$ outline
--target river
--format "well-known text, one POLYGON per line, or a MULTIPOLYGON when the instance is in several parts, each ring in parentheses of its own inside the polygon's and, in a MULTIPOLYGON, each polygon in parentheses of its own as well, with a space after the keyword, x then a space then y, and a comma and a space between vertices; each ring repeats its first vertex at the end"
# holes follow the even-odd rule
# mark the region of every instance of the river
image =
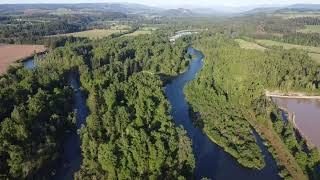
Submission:
POLYGON ((255 180, 275 180, 279 179, 277 166, 271 155, 263 144, 261 139, 255 132, 254 134, 265 158, 266 166, 263 170, 255 170, 244 168, 232 157, 221 148, 209 139, 199 128, 195 127, 190 118, 189 107, 184 95, 184 87, 190 80, 194 79, 197 73, 203 67, 203 54, 200 52, 190 47, 187 52, 196 56, 196 58, 190 62, 188 70, 184 73, 178 76, 169 84, 165 88, 165 93, 172 107, 172 111, 171 113, 177 126, 183 126, 192 142, 196 161, 196 167, 195 171, 196 179, 201 179, 201 177, 205 177, 217 180, 232 180, 236 179, 255 180))
MULTIPOLYGON (((66 138, 63 146, 63 150, 60 158, 58 164, 61 166, 58 166, 56 174, 53 179, 62 180, 72 180, 74 173, 80 169, 81 159, 81 149, 80 136, 75 132, 71 132, 66 138)), ((68 80, 74 92, 74 110, 76 113, 76 129, 80 129, 82 125, 84 125, 89 112, 86 103, 86 99, 80 89, 80 82, 78 78, 78 75, 71 73, 69 76, 68 80)), ((30 59, 22 62, 25 68, 30 69, 35 68, 36 64, 34 63, 34 59, 30 59)))
MULTIPOLYGON (((320 100, 304 99, 297 99, 291 98, 293 99, 285 98, 272 98, 273 101, 280 107, 284 109, 290 113, 294 114, 294 123, 296 127, 303 136, 307 139, 308 143, 313 145, 319 148, 320 150, 320 100)), ((287 116, 283 119, 287 120, 287 116)))

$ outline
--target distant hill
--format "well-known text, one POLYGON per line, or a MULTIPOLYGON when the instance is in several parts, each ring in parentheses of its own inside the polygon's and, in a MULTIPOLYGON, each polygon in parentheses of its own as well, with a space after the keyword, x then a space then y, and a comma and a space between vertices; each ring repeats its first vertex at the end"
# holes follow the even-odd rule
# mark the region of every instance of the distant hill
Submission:
POLYGON ((303 10, 320 10, 320 4, 297 4, 289 6, 285 9, 303 10))
POLYGON ((241 14, 249 14, 264 13, 272 13, 276 11, 282 9, 279 7, 268 7, 266 8, 257 8, 247 11, 246 11, 241 14))
POLYGON ((177 8, 179 9, 172 9, 166 10, 160 13, 160 15, 165 16, 174 17, 178 17, 193 16, 195 15, 191 10, 182 8, 177 8))
POLYGON ((285 13, 289 11, 292 12, 297 12, 314 11, 319 11, 320 13, 320 4, 296 4, 288 6, 265 7, 255 8, 251 10, 246 11, 240 14, 248 14, 265 13, 269 14, 272 13, 285 13))
POLYGON ((48 13, 63 9, 67 11, 78 12, 90 12, 88 13, 95 12, 109 12, 107 13, 113 12, 126 14, 147 15, 151 15, 171 17, 175 17, 194 16, 195 14, 191 10, 182 8, 174 9, 163 9, 139 4, 131 3, 82 3, 80 4, 4 4, 0 5, 0 13, 4 14, 16 14, 23 13, 27 10, 32 10, 32 12, 48 13))
POLYGON ((198 8, 187 9, 183 8, 171 9, 166 9, 139 4, 133 3, 82 3, 78 4, 0 4, 0 13, 4 14, 16 14, 22 13, 26 10, 42 10, 38 12, 43 12, 54 11, 58 9, 63 9, 82 12, 116 12, 126 14, 150 15, 174 17, 192 16, 215 15, 234 15, 245 14, 268 13, 294 11, 300 12, 307 11, 320 11, 320 4, 296 4, 287 6, 275 5, 262 5, 256 6, 234 7, 221 6, 198 8))
POLYGON ((118 12, 127 14, 131 14, 146 13, 150 12, 151 13, 158 12, 162 9, 158 8, 152 7, 139 4, 129 3, 83 3, 79 4, 0 4, 0 12, 3 13, 12 13, 21 11, 29 9, 53 10, 58 9, 65 8, 63 9, 80 10, 90 10, 108 12, 118 12))

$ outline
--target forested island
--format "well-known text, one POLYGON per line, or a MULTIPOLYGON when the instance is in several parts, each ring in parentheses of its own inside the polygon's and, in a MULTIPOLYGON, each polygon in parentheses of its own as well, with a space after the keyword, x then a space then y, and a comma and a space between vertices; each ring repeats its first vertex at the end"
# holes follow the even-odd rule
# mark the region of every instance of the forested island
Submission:
MULTIPOLYGON (((319 10, 309 9, 280 9, 244 13, 240 16, 224 17, 197 14, 185 9, 166 10, 135 4, 102 4, 54 5, 0 5, 0 43, 0 47, 36 44, 41 45, 43 51, 26 52, 26 57, 9 67, 0 77, 0 179, 58 179, 59 169, 70 169, 70 162, 64 161, 64 150, 68 137, 75 134, 80 140, 78 168, 72 173, 74 179, 219 179, 218 174, 229 173, 232 178, 258 179, 275 168, 270 177, 291 180, 320 180, 320 153, 318 147, 311 147, 292 119, 286 117, 286 112, 275 104, 266 92, 299 93, 315 96, 320 96, 320 25, 319 10), (79 123, 77 117, 81 112, 76 109, 75 92, 81 92, 87 102, 82 104, 88 109, 84 123, 79 123), (172 91, 172 96, 179 96, 181 103, 173 103, 184 108, 175 108, 166 91, 166 87, 177 78, 182 93, 172 91), (201 162, 201 152, 224 152, 223 156, 213 158, 212 162, 201 162), (34 68, 23 67, 21 60, 34 63, 34 68), (199 173, 198 164, 210 172, 206 176, 199 173), (80 88, 74 88, 70 79, 78 81, 80 88), (190 122, 190 128, 178 123, 182 121, 190 122), (197 69, 191 67, 193 60, 197 60, 197 69), (184 77, 190 71, 194 80, 184 77), (195 32, 180 35, 179 32, 195 32), (189 53, 191 48, 198 53, 189 53), (218 149, 199 149, 201 147, 218 149), (186 119, 176 117, 191 117, 186 119)), ((3 52, 3 58, 14 56, 16 52, 3 52)))

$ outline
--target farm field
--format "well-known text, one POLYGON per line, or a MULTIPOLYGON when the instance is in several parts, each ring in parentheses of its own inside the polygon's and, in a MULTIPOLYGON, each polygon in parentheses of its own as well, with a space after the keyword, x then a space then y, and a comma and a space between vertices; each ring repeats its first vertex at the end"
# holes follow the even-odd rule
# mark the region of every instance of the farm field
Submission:
POLYGON ((34 53, 38 53, 43 52, 47 49, 42 45, 8 45, 2 44, 4 45, 0 45, 0 74, 4 73, 9 65, 14 63, 18 61, 19 60, 21 60, 33 55, 34 53))
MULTIPOLYGON (((263 50, 268 49, 260 45, 258 45, 261 44, 265 43, 266 41, 268 42, 266 46, 272 46, 269 44, 273 44, 276 45, 281 46, 280 43, 285 45, 287 49, 294 48, 300 49, 301 48, 306 48, 306 47, 298 45, 288 44, 287 43, 275 42, 275 41, 271 43, 269 40, 255 40, 261 43, 259 43, 260 44, 258 44, 240 39, 236 39, 235 41, 239 43, 240 47, 244 49, 252 49, 263 50)), ((308 53, 309 55, 315 62, 320 63, 320 53, 308 53)), ((315 47, 310 47, 313 48, 317 48, 315 47)))
POLYGON ((287 43, 280 42, 269 40, 256 40, 257 44, 268 47, 275 46, 281 46, 286 49, 292 49, 296 48, 297 49, 301 49, 306 51, 310 53, 316 53, 320 54, 320 47, 307 46, 291 44, 287 43))
POLYGON ((111 29, 93 29, 95 30, 90 30, 78 32, 72 33, 63 34, 55 35, 53 36, 67 36, 82 37, 86 37, 92 39, 97 39, 109 36, 116 33, 120 33, 124 31, 123 30, 111 29))
POLYGON ((246 41, 242 39, 236 39, 235 41, 239 43, 240 47, 244 49, 255 49, 264 51, 266 48, 257 44, 253 42, 246 41))
POLYGON ((299 30, 299 32, 306 33, 320 33, 320 25, 305 25, 307 26, 303 29, 299 30))

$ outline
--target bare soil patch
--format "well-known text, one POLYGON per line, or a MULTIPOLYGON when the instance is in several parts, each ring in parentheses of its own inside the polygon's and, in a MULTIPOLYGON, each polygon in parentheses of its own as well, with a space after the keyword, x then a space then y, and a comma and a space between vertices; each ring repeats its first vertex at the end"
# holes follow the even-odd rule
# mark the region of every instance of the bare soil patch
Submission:
POLYGON ((0 74, 4 73, 10 64, 12 64, 20 60, 22 60, 31 56, 36 53, 40 53, 45 51, 47 49, 42 45, 7 45, 1 44, 0 47, 0 74))

